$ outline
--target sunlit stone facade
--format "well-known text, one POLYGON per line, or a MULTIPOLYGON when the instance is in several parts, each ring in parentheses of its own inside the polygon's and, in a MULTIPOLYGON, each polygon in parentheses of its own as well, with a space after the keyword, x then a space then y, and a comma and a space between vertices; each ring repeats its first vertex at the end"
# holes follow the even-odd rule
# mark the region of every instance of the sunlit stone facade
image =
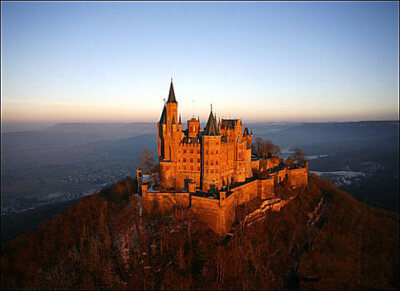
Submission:
POLYGON ((251 162, 251 151, 252 137, 247 128, 243 129, 242 121, 238 119, 222 119, 217 123, 216 117, 211 110, 206 127, 202 131, 199 118, 193 118, 187 121, 187 128, 183 131, 180 115, 178 119, 178 104, 176 100, 173 85, 171 81, 168 100, 164 106, 158 126, 158 153, 160 165, 160 178, 161 188, 180 190, 184 188, 188 189, 190 184, 195 184, 196 189, 205 192, 213 189, 218 190, 236 182, 243 182, 248 178, 252 177, 251 162))

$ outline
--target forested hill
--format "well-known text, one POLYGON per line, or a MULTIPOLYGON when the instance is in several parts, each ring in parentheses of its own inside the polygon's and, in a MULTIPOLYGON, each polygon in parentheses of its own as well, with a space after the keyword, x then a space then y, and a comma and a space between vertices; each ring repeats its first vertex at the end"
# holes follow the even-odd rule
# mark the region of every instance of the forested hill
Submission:
POLYGON ((280 212, 268 212, 265 220, 251 226, 239 226, 229 242, 222 240, 193 217, 189 211, 166 215, 141 213, 139 196, 135 195, 135 181, 128 178, 97 194, 86 197, 63 213, 44 223, 34 232, 20 236, 1 247, 1 289, 211 289, 280 289, 285 287, 333 289, 399 289, 398 214, 369 206, 356 200, 346 193, 340 191, 329 182, 311 174, 309 186, 305 189, 280 212))

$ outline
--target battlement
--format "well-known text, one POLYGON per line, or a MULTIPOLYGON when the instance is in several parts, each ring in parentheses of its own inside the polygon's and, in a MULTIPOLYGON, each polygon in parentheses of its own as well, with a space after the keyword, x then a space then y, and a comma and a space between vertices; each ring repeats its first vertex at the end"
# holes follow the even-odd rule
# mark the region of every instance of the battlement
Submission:
POLYGON ((139 180, 138 180, 140 192, 143 202, 143 208, 147 211, 151 211, 156 208, 163 212, 167 212, 174 209, 189 209, 199 220, 204 222, 219 235, 224 235, 230 230, 231 226, 235 221, 235 215, 236 207, 252 200, 258 197, 263 200, 276 198, 275 186, 285 181, 287 181, 292 188, 305 187, 308 183, 308 164, 307 161, 305 167, 296 169, 283 169, 270 174, 268 177, 254 178, 247 182, 244 182, 231 188, 212 193, 206 193, 197 191, 193 186, 193 180, 186 191, 178 192, 158 192, 149 187, 148 179, 143 180, 138 173, 139 180))

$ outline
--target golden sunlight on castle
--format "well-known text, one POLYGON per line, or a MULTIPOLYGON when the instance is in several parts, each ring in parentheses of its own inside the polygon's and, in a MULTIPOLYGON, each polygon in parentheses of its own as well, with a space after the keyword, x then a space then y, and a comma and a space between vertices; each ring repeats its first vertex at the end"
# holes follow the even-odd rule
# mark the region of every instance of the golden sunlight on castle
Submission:
POLYGON ((162 111, 161 117, 157 125, 158 129, 158 139, 159 175, 157 179, 153 176, 143 174, 139 169, 137 175, 140 190, 145 208, 151 209, 156 202, 158 208, 164 210, 175 208, 189 208, 220 235, 226 233, 234 221, 234 215, 235 207, 258 197, 264 200, 276 198, 274 187, 284 181, 294 188, 308 185, 308 163, 306 162, 300 167, 289 167, 278 157, 259 157, 252 154, 252 145, 253 137, 247 128, 243 128, 241 119, 223 119, 218 121, 211 109, 206 126, 202 131, 199 118, 193 118, 187 121, 187 128, 183 131, 181 118, 178 114, 178 103, 176 99, 172 80, 171 82, 168 99, 162 111))
POLYGON ((168 99, 164 107, 158 126, 158 153, 161 170, 161 185, 168 188, 180 189, 186 187, 199 188, 205 192, 209 190, 217 190, 235 182, 243 182, 248 178, 252 178, 251 161, 251 151, 252 137, 246 128, 243 133, 242 123, 239 119, 227 120, 220 120, 217 126, 216 118, 211 109, 207 124, 203 132, 200 128, 200 119, 193 118, 187 121, 187 129, 182 131, 182 124, 180 116, 178 122, 178 104, 175 97, 172 81, 168 99))

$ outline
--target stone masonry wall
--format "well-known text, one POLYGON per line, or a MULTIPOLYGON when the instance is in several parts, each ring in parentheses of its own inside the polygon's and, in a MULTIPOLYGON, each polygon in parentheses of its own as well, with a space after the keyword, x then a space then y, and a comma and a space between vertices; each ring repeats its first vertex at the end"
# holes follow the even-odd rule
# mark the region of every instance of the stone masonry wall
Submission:
POLYGON ((248 202, 257 197, 263 199, 274 198, 274 184, 286 178, 291 186, 297 187, 306 186, 308 183, 308 164, 306 167, 301 169, 282 170, 271 178, 255 180, 231 189, 232 193, 227 197, 225 197, 225 192, 220 192, 220 199, 215 199, 196 196, 189 193, 153 193, 147 191, 147 185, 142 185, 142 190, 143 208, 151 211, 156 201, 159 207, 163 212, 175 206, 189 208, 197 218, 213 230, 220 235, 226 234, 230 229, 235 220, 235 212, 237 206, 248 202))

